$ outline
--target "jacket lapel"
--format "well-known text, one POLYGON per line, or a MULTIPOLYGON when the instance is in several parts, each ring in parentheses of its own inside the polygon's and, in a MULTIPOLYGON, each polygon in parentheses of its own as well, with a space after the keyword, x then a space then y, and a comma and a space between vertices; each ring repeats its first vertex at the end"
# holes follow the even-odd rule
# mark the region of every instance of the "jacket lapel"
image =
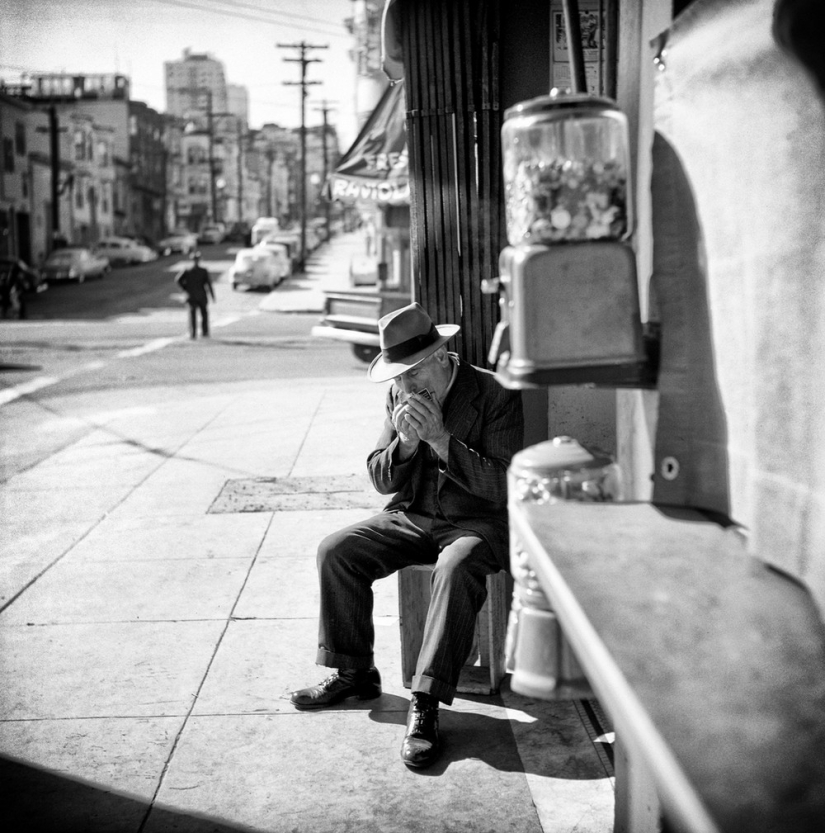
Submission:
POLYGON ((478 410, 474 404, 480 393, 474 374, 468 365, 459 362, 458 371, 454 385, 449 395, 449 405, 445 418, 445 427, 448 432, 460 440, 464 441, 478 416, 478 410))

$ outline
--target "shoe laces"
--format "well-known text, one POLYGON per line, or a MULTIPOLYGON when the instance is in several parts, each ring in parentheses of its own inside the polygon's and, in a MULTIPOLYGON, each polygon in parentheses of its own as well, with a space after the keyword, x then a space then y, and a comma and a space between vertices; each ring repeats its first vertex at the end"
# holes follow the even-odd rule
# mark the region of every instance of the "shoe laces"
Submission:
POLYGON ((346 669, 338 669, 328 676, 320 685, 320 688, 327 689, 339 681, 349 685, 354 684, 356 681, 357 672, 346 669))
POLYGON ((413 717, 412 732, 414 733, 428 729, 431 725, 435 730, 438 726, 438 713, 439 711, 437 703, 423 703, 420 699, 416 698, 413 703, 413 707, 412 711, 413 717))
POLYGON ((327 689, 339 679, 339 675, 338 672, 334 672, 322 681, 319 688, 323 689, 327 689))

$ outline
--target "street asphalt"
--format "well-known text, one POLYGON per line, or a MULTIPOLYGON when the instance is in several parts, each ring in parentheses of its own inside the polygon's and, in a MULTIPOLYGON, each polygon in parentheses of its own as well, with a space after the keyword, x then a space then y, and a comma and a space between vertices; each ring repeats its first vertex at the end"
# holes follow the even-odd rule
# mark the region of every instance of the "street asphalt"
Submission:
MULTIPOLYGON (((513 693, 506 682, 499 696, 462 695, 441 712, 445 754, 430 770, 410 771, 399 758, 410 694, 401 683, 397 586, 394 576, 375 586, 376 656, 385 691, 377 701, 349 701, 323 712, 297 712, 288 701, 291 690, 318 682, 328 673, 315 665, 318 595, 314 559, 318 541, 327 533, 381 509, 384 500, 369 487, 364 462, 380 429, 385 389, 362 380, 339 378, 144 388, 128 407, 105 391, 88 392, 64 403, 63 416, 89 426, 82 438, 0 485, 0 816, 7 831, 145 831, 398 832, 605 833, 613 828, 613 773, 577 701, 541 702, 513 693)), ((362 240, 351 233, 320 247, 305 272, 266 298, 261 307, 272 314, 320 310, 324 289, 345 284, 346 267, 362 240)))

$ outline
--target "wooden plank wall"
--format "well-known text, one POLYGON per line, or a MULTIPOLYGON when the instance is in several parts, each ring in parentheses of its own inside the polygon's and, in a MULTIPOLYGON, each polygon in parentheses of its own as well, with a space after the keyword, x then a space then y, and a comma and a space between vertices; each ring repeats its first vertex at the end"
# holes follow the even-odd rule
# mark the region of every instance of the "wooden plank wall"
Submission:
POLYGON ((459 323, 463 328, 453 347, 463 359, 482 367, 488 367, 487 353, 499 315, 498 296, 481 294, 481 281, 498 275, 498 256, 506 242, 501 174, 499 84, 500 0, 405 0, 401 9, 407 103, 407 122, 411 180, 411 242, 414 297, 438 323, 459 323))

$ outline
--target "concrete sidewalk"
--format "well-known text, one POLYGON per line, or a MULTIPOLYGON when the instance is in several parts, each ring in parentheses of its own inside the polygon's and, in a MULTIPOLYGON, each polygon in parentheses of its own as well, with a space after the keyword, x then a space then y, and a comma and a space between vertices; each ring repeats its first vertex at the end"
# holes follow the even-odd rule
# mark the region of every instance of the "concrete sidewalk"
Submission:
POLYGON ((318 596, 314 557, 321 536, 380 508, 384 501, 367 484, 364 461, 380 428, 384 386, 337 378, 265 384, 247 383, 143 390, 130 408, 113 407, 111 395, 102 390, 60 402, 61 416, 90 429, 81 439, 0 486, 3 531, 0 551, 0 804, 5 831, 70 831, 251 831, 333 833, 340 831, 512 831, 516 833, 603 833, 612 829, 613 775, 579 703, 538 703, 505 690, 500 697, 459 696, 441 715, 446 754, 430 771, 410 772, 398 758, 410 694, 401 684, 396 580, 390 578, 375 585, 376 653, 385 692, 376 702, 353 701, 320 713, 297 712, 287 700, 291 689, 320 681, 326 672, 315 666, 318 596))
POLYGON ((304 272, 296 274, 264 298, 259 307, 262 311, 277 312, 322 312, 324 305, 324 291, 348 290, 353 288, 350 281, 350 271, 363 261, 365 244, 362 231, 354 231, 340 234, 308 256, 304 272))

